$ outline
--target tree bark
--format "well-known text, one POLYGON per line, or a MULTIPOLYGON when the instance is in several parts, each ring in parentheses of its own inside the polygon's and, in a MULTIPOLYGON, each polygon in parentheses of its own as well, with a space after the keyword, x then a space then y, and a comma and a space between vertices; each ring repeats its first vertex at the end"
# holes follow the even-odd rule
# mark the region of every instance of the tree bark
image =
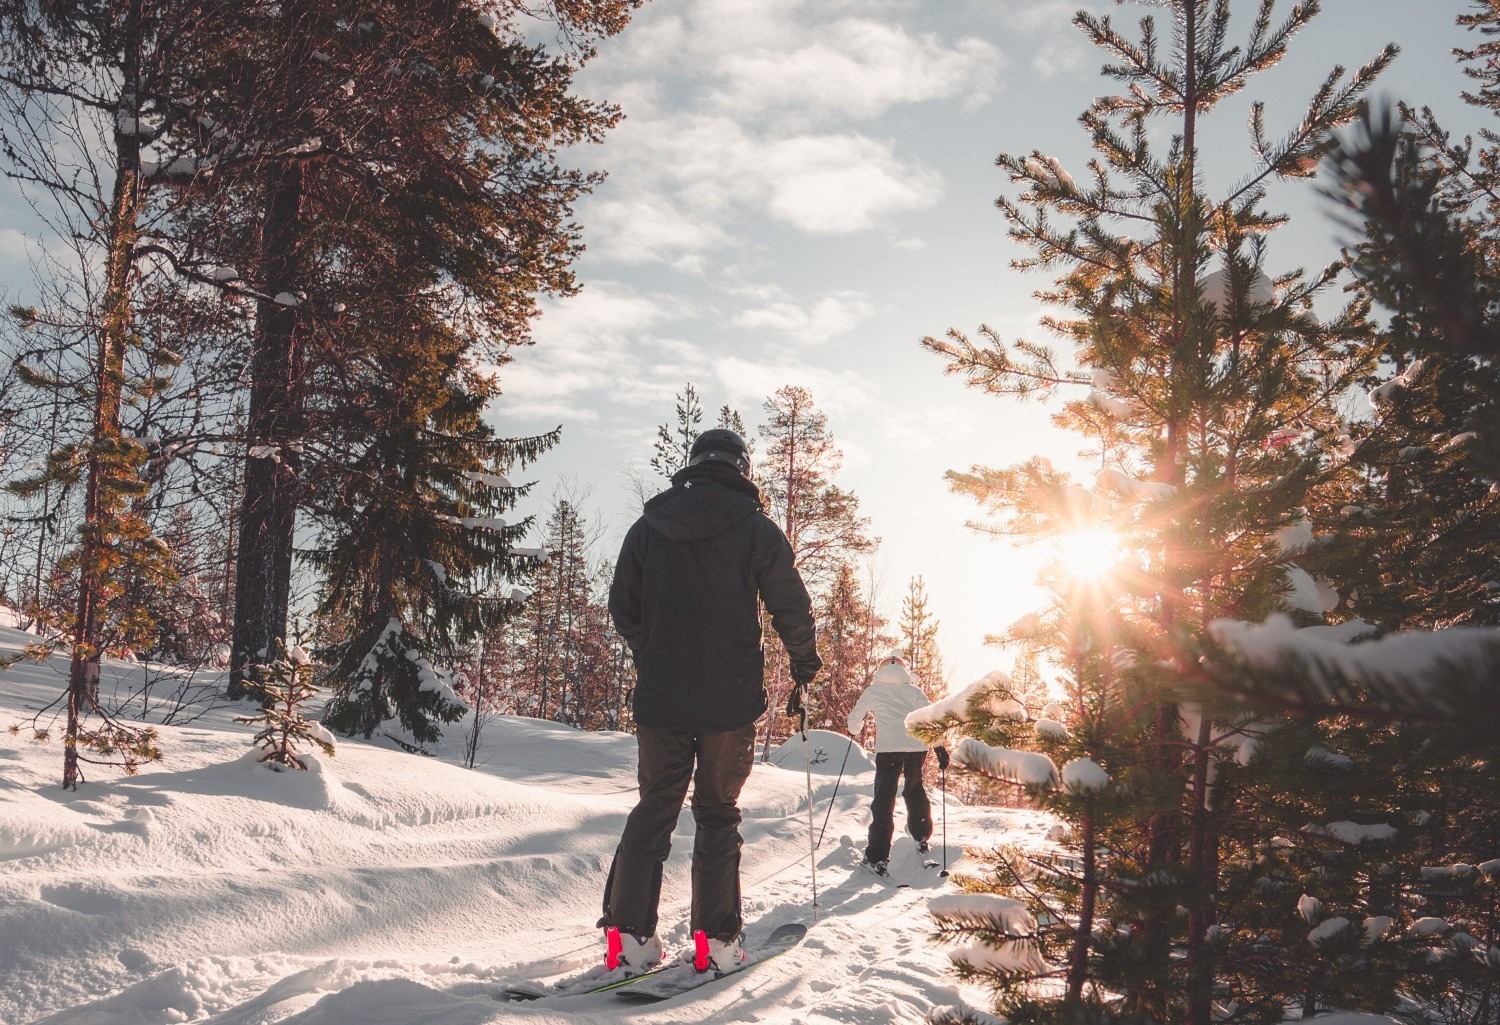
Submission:
POLYGON ((236 699, 247 695, 245 683, 251 667, 274 658, 285 641, 290 598, 295 517, 298 500, 298 457, 288 444, 296 438, 301 409, 299 319, 294 307, 274 302, 275 296, 294 293, 301 277, 303 232, 303 167, 294 161, 270 166, 261 249, 264 292, 273 299, 259 301, 252 357, 247 449, 236 561, 235 609, 228 697, 236 699))

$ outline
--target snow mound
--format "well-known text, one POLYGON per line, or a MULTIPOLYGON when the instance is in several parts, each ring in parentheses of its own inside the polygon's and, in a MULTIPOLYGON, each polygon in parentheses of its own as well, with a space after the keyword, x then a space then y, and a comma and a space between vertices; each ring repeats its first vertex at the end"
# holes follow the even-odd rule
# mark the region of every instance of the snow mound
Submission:
POLYGON ((804 743, 801 733, 795 734, 771 752, 768 762, 781 768, 802 772, 806 764, 813 774, 836 775, 842 771, 846 775, 873 771, 875 767, 874 758, 850 737, 830 731, 813 729, 808 731, 806 747, 808 761, 804 764, 804 743))

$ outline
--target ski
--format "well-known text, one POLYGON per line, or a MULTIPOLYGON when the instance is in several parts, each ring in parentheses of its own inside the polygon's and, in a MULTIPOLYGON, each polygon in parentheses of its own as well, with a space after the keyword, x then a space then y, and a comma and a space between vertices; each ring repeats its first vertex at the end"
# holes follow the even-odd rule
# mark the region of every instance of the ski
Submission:
POLYGON ((606 992, 669 972, 680 965, 678 961, 664 960, 659 966, 644 973, 623 976, 600 965, 596 965, 584 972, 549 983, 519 981, 508 984, 502 991, 502 999, 513 1001, 530 1001, 556 997, 584 996, 606 992))
POLYGON ((615 995, 622 1000, 645 1002, 663 1001, 703 986, 738 974, 755 965, 775 957, 795 947, 806 934, 806 926, 796 922, 780 926, 756 946, 746 949, 747 960, 727 972, 708 971, 698 972, 689 964, 678 964, 673 967, 679 970, 671 973, 657 973, 655 978, 645 975, 629 980, 615 989, 615 995))

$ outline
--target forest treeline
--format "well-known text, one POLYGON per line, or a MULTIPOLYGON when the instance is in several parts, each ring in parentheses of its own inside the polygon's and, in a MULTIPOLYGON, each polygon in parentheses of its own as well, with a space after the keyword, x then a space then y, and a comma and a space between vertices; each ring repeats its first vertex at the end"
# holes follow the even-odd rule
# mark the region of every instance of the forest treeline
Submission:
POLYGON ((600 177, 558 164, 562 149, 602 140, 620 112, 572 93, 572 77, 639 4, 631 0, 509 6, 475 3, 31 3, 0 3, 0 120, 6 171, 48 223, 55 243, 40 250, 36 289, 6 311, 0 447, 6 506, 0 545, 0 589, 69 651, 64 786, 77 783, 80 760, 152 758, 152 740, 98 701, 99 657, 128 651, 186 661, 225 657, 232 699, 254 694, 256 670, 284 654, 294 580, 311 579, 309 602, 340 728, 369 733, 392 717, 420 745, 462 712, 443 676, 455 650, 519 605, 503 582, 540 566, 542 553, 523 544, 531 523, 505 517, 529 491, 505 475, 536 460, 559 436, 499 437, 483 415, 514 349, 526 344, 539 298, 573 293, 572 261, 581 246, 571 207, 600 177))
MULTIPOLYGON (((99 659, 107 654, 184 667, 229 668, 228 697, 256 697, 265 672, 299 642, 316 657, 327 725, 350 734, 389 733, 420 749, 466 711, 535 715, 589 728, 628 728, 633 667, 602 606, 610 560, 576 495, 540 496, 508 475, 526 472, 561 436, 498 437, 485 415, 543 297, 571 295, 580 230, 571 206, 599 177, 558 166, 559 150, 604 138, 619 112, 570 93, 571 77, 630 16, 630 1, 546 5, 503 18, 488 4, 43 4, 0 4, 0 120, 7 174, 20 185, 60 242, 39 255, 34 295, 4 311, 0 438, 0 599, 69 652, 64 786, 77 783, 80 759, 133 763, 156 756, 155 738, 98 693, 99 659), (535 44, 539 20, 553 40, 535 44)), ((842 457, 810 392, 790 384, 766 399, 756 477, 816 596, 828 667, 819 686, 827 716, 839 715, 898 633, 877 611, 871 556, 878 543, 854 496, 835 481, 842 457)), ((697 391, 688 383, 649 460, 665 488, 705 416, 697 391)), ((921 581, 911 582, 902 629, 940 680, 935 624, 921 581)), ((772 703, 784 699, 786 666, 772 662, 772 703)), ((745 432, 739 413, 722 408, 719 421, 745 432)))
MULTIPOLYGON (((1068 348, 957 329, 922 342, 951 374, 998 398, 1050 398, 1096 472, 1084 478, 1039 458, 949 474, 990 516, 981 529, 1053 544, 1084 533, 1114 538, 1120 558, 1094 573, 1049 570, 1050 603, 995 636, 1020 651, 1015 675, 993 674, 935 707, 919 729, 952 745, 954 766, 1025 795, 1061 820, 1048 846, 982 851, 931 913, 964 978, 985 982, 1007 1023, 1276 1022, 1338 1008, 1377 1011, 1417 1025, 1500 1023, 1500 409, 1500 131, 1455 139, 1429 109, 1368 102, 1396 47, 1330 71, 1279 133, 1254 91, 1322 8, 1316 0, 1154 0, 1132 31, 1089 11, 1075 16, 1115 86, 1080 117, 1094 157, 1073 171, 1042 150, 1003 152, 1000 214, 1050 313, 1042 325, 1068 348), (1320 189, 1348 244, 1327 266, 1304 268, 1277 246, 1285 188, 1320 189), (1250 95, 1247 156, 1225 176, 1199 154, 1200 128, 1239 93, 1250 95)), ((437 3, 53 4, 0 0, 0 122, 6 166, 56 228, 35 299, 11 304, 0 339, 0 595, 67 643, 65 786, 88 762, 153 758, 157 736, 97 701, 98 658, 127 650, 188 665, 224 659, 232 697, 254 696, 257 667, 279 660, 291 609, 301 606, 330 698, 326 722, 365 737, 394 723, 417 750, 465 712, 543 716, 587 728, 627 728, 631 668, 603 608, 610 563, 576 493, 542 496, 513 481, 560 437, 499 438, 483 416, 542 296, 568 296, 580 237, 571 206, 598 178, 557 164, 565 147, 603 139, 619 112, 571 94, 572 77, 637 6, 628 0, 559 1, 506 15, 468 0, 437 3)), ((840 453, 809 391, 791 383, 767 397, 755 443, 755 478, 813 590, 820 627, 819 718, 838 727, 877 658, 900 645, 930 683, 944 677, 924 585, 909 581, 898 624, 881 619, 873 527, 837 479, 840 453)), ((1479 0, 1461 19, 1477 42, 1456 55, 1475 87, 1462 98, 1479 115, 1500 113, 1500 0, 1479 0)), ((705 418, 691 384, 661 429, 640 498, 665 485, 705 418)), ((994 1022, 989 1012, 960 1007, 933 1012, 937 1024, 994 1022)), ((773 659, 767 673, 773 706, 785 698, 787 668, 773 659)), ((738 411, 722 406, 717 424, 745 431, 738 411)))

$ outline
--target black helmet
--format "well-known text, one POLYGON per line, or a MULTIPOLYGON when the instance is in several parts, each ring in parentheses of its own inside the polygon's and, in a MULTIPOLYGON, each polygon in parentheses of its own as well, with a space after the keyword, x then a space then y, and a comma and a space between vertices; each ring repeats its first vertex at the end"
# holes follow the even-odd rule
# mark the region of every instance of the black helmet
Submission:
POLYGON ((729 462, 744 476, 749 477, 750 471, 750 455, 745 441, 739 434, 731 430, 716 428, 704 432, 697 437, 690 450, 688 465, 693 466, 712 459, 717 459, 729 462))

